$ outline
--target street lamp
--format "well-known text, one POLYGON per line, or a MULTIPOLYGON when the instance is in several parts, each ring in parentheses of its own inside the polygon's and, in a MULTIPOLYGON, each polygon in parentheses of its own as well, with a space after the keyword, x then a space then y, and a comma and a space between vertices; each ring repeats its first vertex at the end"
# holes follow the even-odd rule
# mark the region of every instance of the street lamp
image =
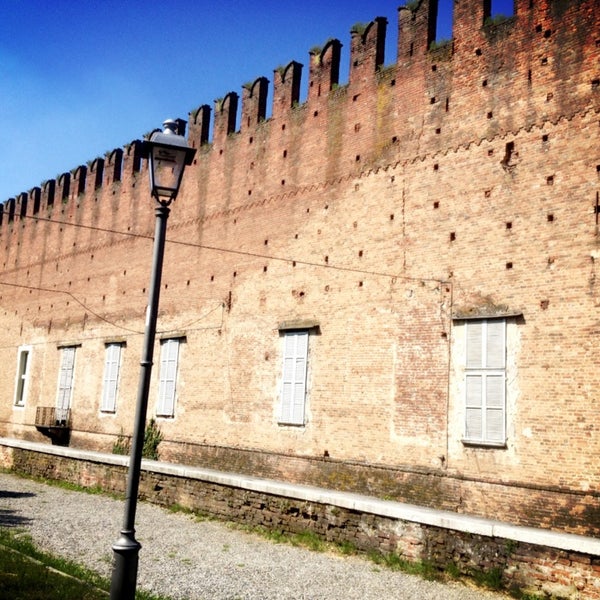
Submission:
POLYGON ((147 311, 134 426, 129 464, 123 525, 119 537, 112 547, 114 555, 110 600, 134 600, 135 595, 140 544, 135 538, 135 517, 141 467, 142 453, 155 338, 167 222, 171 203, 177 196, 185 167, 191 164, 196 150, 188 147, 186 139, 177 133, 178 123, 169 119, 163 123, 164 130, 153 133, 149 141, 143 141, 142 156, 148 158, 151 194, 155 200, 156 219, 152 268, 147 311))

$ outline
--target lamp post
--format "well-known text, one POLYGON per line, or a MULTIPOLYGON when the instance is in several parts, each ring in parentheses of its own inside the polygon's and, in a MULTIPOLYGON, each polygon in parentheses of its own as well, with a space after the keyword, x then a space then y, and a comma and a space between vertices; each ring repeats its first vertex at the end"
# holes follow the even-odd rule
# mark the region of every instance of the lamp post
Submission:
POLYGON ((138 554, 141 546, 135 538, 135 519, 145 428, 156 328, 167 222, 171 203, 177 196, 185 167, 192 162, 196 150, 188 147, 185 138, 177 133, 177 122, 169 120, 163 124, 164 132, 154 132, 149 141, 143 141, 142 155, 149 160, 150 189, 155 202, 156 219, 153 258, 143 347, 137 397, 136 411, 129 464, 123 525, 119 537, 112 547, 114 555, 110 600, 134 600, 135 596, 138 565, 138 554))

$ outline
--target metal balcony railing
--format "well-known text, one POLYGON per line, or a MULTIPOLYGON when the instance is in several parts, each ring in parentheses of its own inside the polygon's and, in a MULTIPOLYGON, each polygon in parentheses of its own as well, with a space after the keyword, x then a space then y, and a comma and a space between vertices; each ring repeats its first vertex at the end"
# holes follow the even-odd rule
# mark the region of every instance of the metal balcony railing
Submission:
POLYGON ((36 412, 35 426, 41 428, 63 428, 67 429, 70 428, 70 421, 71 413, 70 409, 66 409, 53 407, 37 407, 36 412))

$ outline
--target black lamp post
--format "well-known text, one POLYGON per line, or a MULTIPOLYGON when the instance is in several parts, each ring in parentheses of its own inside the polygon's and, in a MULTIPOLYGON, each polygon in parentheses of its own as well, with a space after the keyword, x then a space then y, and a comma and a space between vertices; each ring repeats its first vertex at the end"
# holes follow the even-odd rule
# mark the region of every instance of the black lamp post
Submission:
POLYGON ((141 467, 142 453, 152 365, 161 280, 167 221, 171 203, 177 196, 185 167, 192 163, 196 150, 188 147, 185 138, 177 133, 177 122, 169 120, 164 122, 164 132, 154 132, 149 141, 143 143, 142 152, 144 157, 149 159, 149 169, 151 193, 155 201, 156 220, 151 278, 140 372, 135 419, 128 473, 123 524, 119 537, 112 547, 114 555, 110 600, 134 600, 135 596, 140 544, 135 538, 135 517, 141 467))

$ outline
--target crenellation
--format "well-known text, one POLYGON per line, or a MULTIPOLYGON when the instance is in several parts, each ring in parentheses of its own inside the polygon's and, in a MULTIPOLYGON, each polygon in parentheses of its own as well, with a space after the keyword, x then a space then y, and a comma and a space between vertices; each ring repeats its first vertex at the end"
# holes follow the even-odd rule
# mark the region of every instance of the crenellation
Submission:
MULTIPOLYGON (((420 65, 436 35, 436 27, 438 0, 417 0, 399 8, 398 63, 399 70, 403 71, 414 65, 420 65)), ((403 78, 413 77, 410 73, 399 72, 403 78)))
MULTIPOLYGON (((184 137, 186 136, 187 121, 183 119, 179 118, 176 118, 175 121, 176 124, 175 133, 184 137)), ((157 130, 160 131, 160 129, 157 130)))
POLYGON ((65 172, 58 177, 57 182, 56 197, 62 201, 63 203, 67 201, 69 197, 70 191, 71 177, 71 173, 65 172))
POLYGON ((336 39, 330 39, 322 49, 318 48, 310 51, 309 81, 308 102, 313 103, 321 97, 327 97, 329 93, 339 82, 339 74, 342 43, 336 39))
POLYGON ((28 211, 27 216, 33 216, 38 214, 40 210, 41 206, 41 188, 37 186, 30 190, 29 195, 28 211))
POLYGON ((41 203, 43 208, 48 209, 53 206, 55 198, 56 188, 56 180, 52 179, 47 181, 42 184, 42 190, 41 203))
POLYGON ((87 173, 88 169, 86 165, 80 165, 72 171, 72 176, 71 180, 70 191, 68 195, 69 200, 73 200, 78 198, 81 195, 85 193, 86 185, 87 173))
POLYGON ((28 199, 28 192, 23 192, 17 196, 16 207, 16 214, 19 218, 21 220, 25 218, 27 213, 28 199))
POLYGON ((89 171, 90 177, 87 177, 85 193, 93 194, 98 188, 102 187, 104 180, 105 159, 98 157, 90 164, 89 171))
POLYGON ((142 168, 142 142, 139 140, 134 140, 125 146, 125 151, 123 155, 123 173, 127 176, 131 176, 139 173, 142 168))
POLYGON ((283 117, 288 111, 299 103, 301 79, 303 65, 295 61, 291 61, 287 66, 278 68, 274 70, 273 98, 272 111, 273 118, 277 120, 283 117))
POLYGON ((264 77, 260 77, 253 81, 243 86, 242 91, 241 122, 240 127, 241 131, 255 128, 257 124, 265 120, 269 79, 264 77))
POLYGON ((108 186, 121 181, 123 165, 123 149, 117 148, 106 154, 106 171, 105 169, 106 185, 108 186))
POLYGON ((223 146, 228 135, 236 131, 236 122, 239 97, 237 93, 232 91, 227 94, 224 98, 215 100, 213 139, 213 145, 223 146))
POLYGON ((5 206, 5 211, 7 215, 7 221, 8 223, 12 223, 14 221, 15 217, 15 212, 16 208, 15 207, 16 203, 15 198, 9 198, 6 203, 5 206))
POLYGON ((351 31, 350 69, 349 82, 352 85, 362 79, 371 79, 376 71, 385 63, 385 43, 388 20, 384 17, 377 17, 374 21, 370 22, 364 29, 360 26, 356 26, 351 31))
MULTIPOLYGON (((398 141, 421 136, 417 128, 419 122, 433 124, 426 132, 435 152, 449 144, 449 138, 442 138, 452 120, 452 143, 466 143, 483 129, 487 138, 513 128, 514 106, 526 106, 532 123, 547 115, 573 112, 585 87, 599 88, 596 55, 597 32, 587 24, 594 19, 593 9, 545 0, 515 0, 514 15, 502 22, 485 23, 491 15, 491 0, 465 0, 454 4, 453 42, 439 47, 430 47, 436 38, 436 24, 439 0, 414 0, 398 9, 398 41, 396 65, 387 68, 396 75, 389 78, 398 108, 396 122, 387 127, 395 133, 389 138, 398 141), (477 127, 462 118, 467 109, 481 116, 477 127), (485 98, 494 95, 493 102, 485 98)), ((356 88, 348 97, 349 103, 357 94, 361 95, 361 109, 369 110, 365 102, 375 102, 378 79, 373 76, 383 64, 387 22, 386 17, 377 17, 366 25, 356 25, 351 31, 349 87, 356 88)), ((342 42, 332 39, 322 48, 310 51, 308 104, 320 103, 338 83, 342 42)), ((302 65, 293 61, 274 71, 272 114, 277 120, 299 103, 302 65)), ((243 87, 240 130, 252 129, 265 118, 269 81, 261 77, 243 87)), ((216 103, 213 120, 213 141, 222 146, 228 135, 237 131, 238 95, 232 92, 216 103)), ((96 189, 105 182, 110 185, 120 180, 122 156, 112 152, 103 164, 92 162, 91 180, 84 185, 96 189)), ((198 148, 210 141, 211 107, 203 105, 190 113, 190 144, 198 148)), ((83 192, 84 172, 74 169, 71 183, 63 180, 58 193, 76 196, 83 192)), ((126 148, 125 168, 136 174, 142 165, 137 146, 126 148)), ((336 119, 343 118, 343 103, 336 97, 336 119)), ((310 137, 310 122, 304 119, 302 125, 310 137)), ((276 147, 278 134, 272 133, 271 147, 276 147)))
POLYGON ((465 0, 454 4, 453 17, 453 37, 459 45, 465 43, 471 43, 471 41, 480 37, 486 20, 491 15, 491 0, 465 0))
POLYGON ((204 104, 189 113, 189 131, 188 142, 191 147, 198 148, 209 142, 210 119, 211 115, 211 109, 209 105, 204 104))

